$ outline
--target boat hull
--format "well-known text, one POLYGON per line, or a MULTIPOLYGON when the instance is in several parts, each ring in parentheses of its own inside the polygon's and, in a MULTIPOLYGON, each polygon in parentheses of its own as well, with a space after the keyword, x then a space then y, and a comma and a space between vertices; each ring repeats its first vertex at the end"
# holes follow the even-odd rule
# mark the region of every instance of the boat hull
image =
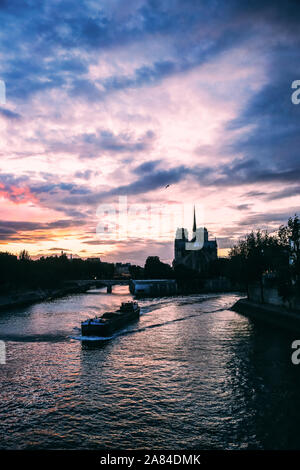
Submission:
POLYGON ((140 310, 139 308, 134 311, 128 312, 124 312, 120 313, 119 311, 111 314, 110 318, 103 318, 103 323, 93 324, 93 320, 81 325, 81 335, 84 337, 98 337, 102 338, 111 337, 115 333, 120 330, 124 328, 129 324, 139 319, 140 314, 140 310))

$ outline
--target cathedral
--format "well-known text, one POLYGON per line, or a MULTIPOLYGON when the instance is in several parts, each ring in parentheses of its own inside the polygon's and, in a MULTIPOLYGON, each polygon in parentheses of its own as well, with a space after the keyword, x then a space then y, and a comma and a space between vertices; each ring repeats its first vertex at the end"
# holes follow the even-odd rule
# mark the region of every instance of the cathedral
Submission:
POLYGON ((217 259, 217 240, 209 240, 208 236, 208 232, 205 227, 197 228, 195 209, 194 207, 194 217, 192 238, 189 242, 187 229, 183 228, 178 228, 177 231, 174 245, 175 257, 173 261, 173 266, 183 265, 199 272, 204 272, 209 263, 217 259))

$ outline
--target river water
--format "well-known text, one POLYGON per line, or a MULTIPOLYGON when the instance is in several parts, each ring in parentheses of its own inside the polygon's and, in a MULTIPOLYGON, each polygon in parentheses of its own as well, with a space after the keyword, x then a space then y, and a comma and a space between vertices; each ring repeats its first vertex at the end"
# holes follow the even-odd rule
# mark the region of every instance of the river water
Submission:
POLYGON ((78 338, 80 321, 119 307, 120 302, 132 298, 125 287, 116 287, 112 295, 99 290, 39 304, 0 315, 0 338, 6 342, 7 364, 0 365, 1 389, 0 418, 0 448, 5 449, 211 449, 269 449, 300 448, 299 426, 300 410, 300 367, 291 363, 291 343, 296 337, 279 329, 270 327, 228 310, 239 297, 233 294, 180 296, 168 298, 141 300, 141 319, 112 340, 96 348, 84 348, 78 338))

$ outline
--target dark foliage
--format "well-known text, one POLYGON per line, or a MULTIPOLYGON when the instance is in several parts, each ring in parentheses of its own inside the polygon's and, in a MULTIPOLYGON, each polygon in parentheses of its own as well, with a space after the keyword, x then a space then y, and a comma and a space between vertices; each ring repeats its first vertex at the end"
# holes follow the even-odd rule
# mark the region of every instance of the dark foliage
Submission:
POLYGON ((145 279, 170 279, 174 278, 174 272, 170 265, 169 265, 165 263, 161 262, 158 256, 149 256, 146 261, 144 269, 144 273, 145 279))
POLYGON ((99 279, 112 278, 114 273, 114 266, 112 263, 94 262, 89 260, 75 259, 69 260, 65 254, 58 256, 42 257, 37 260, 32 260, 26 251, 22 251, 18 257, 4 252, 0 252, 0 290, 3 292, 16 288, 54 287, 59 285, 64 281, 71 280, 92 279, 96 278, 99 279))
POLYGON ((298 216, 296 215, 289 219, 286 226, 281 226, 276 234, 271 235, 266 231, 260 231, 252 232, 239 242, 231 249, 229 257, 229 268, 227 275, 234 280, 239 280, 247 285, 254 282, 258 282, 262 285, 263 282, 277 286, 279 294, 286 300, 295 294, 299 288, 300 264, 299 255, 300 233, 300 222, 298 216))

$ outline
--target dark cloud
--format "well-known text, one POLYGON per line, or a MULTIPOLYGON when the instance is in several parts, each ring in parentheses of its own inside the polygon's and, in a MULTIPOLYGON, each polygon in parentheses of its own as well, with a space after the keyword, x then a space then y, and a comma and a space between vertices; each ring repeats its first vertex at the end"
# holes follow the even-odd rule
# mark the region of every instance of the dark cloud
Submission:
POLYGON ((91 170, 87 170, 83 171, 79 171, 75 172, 74 176, 77 178, 81 179, 88 180, 90 179, 93 173, 91 170))
MULTIPOLYGON (((11 240, 17 241, 19 240, 24 242, 31 239, 23 232, 33 233, 36 231, 50 231, 54 229, 58 229, 67 228, 75 226, 81 226, 87 223, 83 220, 63 219, 47 223, 32 222, 22 221, 0 221, 0 241, 11 240)), ((46 239, 49 240, 49 235, 44 236, 39 233, 37 236, 38 240, 46 239)))
POLYGON ((65 216, 70 217, 79 222, 84 219, 88 218, 88 210, 77 210, 73 208, 62 206, 61 201, 67 194, 70 196, 85 196, 93 193, 91 189, 85 186, 67 182, 59 182, 61 183, 52 182, 54 175, 47 175, 48 181, 46 183, 38 179, 38 174, 33 179, 28 175, 22 175, 17 177, 10 173, 0 173, 0 195, 5 198, 17 204, 23 202, 31 201, 39 204, 44 207, 53 209, 64 214, 65 216))
POLYGON ((148 161, 141 164, 134 169, 134 172, 137 174, 142 174, 152 172, 160 162, 158 161, 160 160, 151 160, 153 161, 148 161))
POLYGON ((130 76, 112 76, 100 82, 105 89, 106 93, 111 91, 115 91, 124 89, 129 88, 137 88, 145 85, 149 85, 154 84, 163 78, 178 72, 182 71, 183 66, 171 61, 164 61, 158 62, 150 66, 144 66, 136 69, 134 75, 130 76))
POLYGON ((217 238, 218 248, 224 249, 229 248, 235 244, 237 240, 236 238, 232 237, 219 237, 217 238))
POLYGON ((41 224, 39 223, 23 221, 0 221, 0 231, 1 235, 4 234, 11 234, 15 233, 19 231, 26 231, 37 230, 41 228, 41 224))
POLYGON ((146 193, 160 188, 163 189, 166 184, 173 184, 179 182, 188 176, 191 172, 191 170, 183 166, 179 166, 168 170, 159 170, 144 174, 140 179, 136 180, 131 183, 116 187, 106 191, 95 192, 91 195, 80 197, 67 197, 63 199, 63 203, 72 205, 83 204, 99 204, 106 199, 121 195, 134 195, 146 193))
POLYGON ((296 196, 300 195, 300 187, 299 185, 297 186, 289 186, 288 188, 280 190, 281 191, 273 191, 271 192, 267 195, 265 197, 266 200, 274 200, 287 198, 296 196))
POLYGON ((240 211, 248 210, 252 205, 253 204, 239 204, 241 205, 237 205, 236 208, 237 209, 240 211))
POLYGON ((259 191, 255 190, 254 191, 250 191, 244 194, 246 195, 243 196, 250 198, 259 198, 266 195, 267 193, 263 191, 259 191))
POLYGON ((91 80, 80 78, 76 78, 72 80, 72 84, 68 91, 69 95, 75 98, 83 98, 89 101, 93 101, 98 100, 102 98, 103 94, 91 80))
POLYGON ((55 183, 50 180, 46 183, 35 180, 37 179, 32 180, 28 175, 24 175, 16 177, 12 174, 8 173, 2 173, 0 176, 0 193, 11 200, 16 202, 24 199, 29 200, 37 196, 38 197, 52 195, 58 195, 67 193, 77 195, 84 195, 88 194, 92 191, 84 186, 79 186, 74 183, 66 182, 55 183))
POLYGON ((235 138, 230 148, 231 152, 243 155, 244 160, 256 160, 258 169, 248 172, 248 178, 250 182, 255 179, 259 182, 278 181, 287 182, 299 182, 300 170, 300 161, 299 157, 300 139, 299 127, 300 117, 300 107, 293 104, 291 100, 292 91, 291 86, 292 82, 300 77, 300 38, 298 25, 300 17, 300 3, 295 1, 288 1, 283 3, 278 1, 248 2, 244 12, 240 12, 240 16, 247 16, 257 22, 260 35, 265 37, 264 53, 267 60, 267 64, 265 72, 266 80, 264 85, 255 93, 251 97, 242 110, 238 117, 229 123, 228 130, 240 130, 239 137, 235 138))
POLYGON ((76 225, 77 226, 82 226, 86 224, 86 222, 85 220, 81 220, 75 219, 77 220, 70 219, 66 219, 64 220, 59 220, 44 224, 44 228, 47 229, 57 229, 68 228, 76 225))
MULTIPOLYGON (((152 85, 168 76, 184 72, 211 60, 219 54, 236 46, 240 46, 242 41, 260 35, 264 44, 264 39, 278 33, 278 44, 295 43, 298 33, 298 29, 293 28, 299 18, 299 2, 289 0, 285 2, 275 1, 259 1, 241 2, 236 0, 205 2, 196 2, 192 0, 162 1, 151 0, 126 2, 126 9, 121 1, 99 4, 85 0, 76 2, 70 0, 37 2, 17 0, 2 1, 0 15, 2 27, 3 50, 10 51, 3 59, 3 78, 7 84, 7 93, 12 101, 29 99, 33 93, 50 91, 54 89, 65 90, 70 96, 90 101, 101 100, 105 94, 122 89, 152 85), (149 63, 138 66, 131 75, 113 75, 94 83, 87 76, 89 65, 97 60, 98 55, 113 49, 152 38, 163 42, 167 39, 171 45, 170 57, 162 57, 149 63)), ((269 102, 282 91, 274 83, 274 97, 270 91, 269 102)), ((281 54, 274 46, 270 53, 277 57, 281 54)), ((243 120, 243 116, 232 126, 240 126, 243 120)), ((273 72, 270 76, 270 81, 274 79, 273 72)), ((290 79, 286 73, 286 83, 290 79)))
POLYGON ((54 183, 32 184, 31 187, 31 192, 34 194, 39 194, 43 193, 48 194, 56 194, 62 192, 67 192, 70 194, 88 194, 91 192, 90 189, 82 186, 79 186, 73 183, 65 183, 61 182, 63 183, 54 183))
POLYGON ((8 94, 12 100, 26 100, 34 93, 57 89, 64 89, 73 97, 81 97, 88 100, 101 100, 104 93, 130 87, 138 87, 152 84, 175 73, 181 73, 209 60, 218 54, 240 43, 251 34, 251 23, 247 22, 248 28, 236 21, 235 16, 240 14, 239 9, 233 2, 224 2, 222 6, 217 2, 208 3, 187 1, 142 1, 131 2, 126 13, 121 1, 108 5, 103 5, 85 0, 77 2, 67 0, 58 2, 50 0, 39 2, 12 0, 3 4, 0 13, 2 28, 3 47, 10 52, 4 60, 3 78, 7 83, 8 94), (169 38, 173 44, 173 58, 165 58, 137 67, 132 76, 113 76, 101 81, 102 90, 85 77, 88 69, 86 60, 95 61, 96 55, 116 47, 120 47, 152 37, 156 39, 159 35, 163 42, 165 37, 169 38), (118 13, 123 7, 122 19, 118 13), (12 28, 15 34, 13 40, 11 33, 12 28), (206 27, 210 21, 211 28, 206 27))
POLYGON ((248 226, 250 229, 255 228, 255 229, 259 227, 263 229, 268 228, 275 225, 277 228, 281 224, 285 224, 289 218, 295 213, 299 212, 299 208, 292 207, 287 210, 282 211, 278 212, 262 213, 251 214, 239 221, 237 225, 240 226, 248 226))
POLYGON ((149 129, 141 135, 137 136, 132 132, 128 133, 125 132, 115 133, 108 129, 100 129, 96 132, 73 135, 70 139, 52 140, 43 135, 43 143, 48 152, 55 153, 67 153, 78 156, 83 159, 91 159, 96 158, 102 155, 102 153, 116 154, 125 154, 123 153, 133 154, 143 152, 151 149, 156 137, 155 132, 149 129))
POLYGON ((158 61, 150 65, 145 65, 136 69, 132 75, 128 75, 112 76, 103 80, 98 81, 104 89, 103 95, 115 91, 131 88, 136 88, 153 85, 167 77, 177 74, 181 74, 210 61, 223 52, 232 48, 240 44, 248 38, 251 33, 247 30, 241 28, 237 31, 228 30, 221 32, 217 38, 214 33, 214 39, 202 38, 203 42, 202 44, 192 42, 189 45, 188 60, 183 54, 180 48, 174 60, 158 61))
POLYGON ((110 191, 110 195, 128 194, 128 195, 144 193, 151 191, 155 189, 162 188, 167 184, 171 184, 176 183, 180 181, 191 171, 183 166, 179 166, 168 170, 158 170, 151 173, 147 173, 145 176, 138 180, 126 185, 124 185, 110 191))
POLYGON ((15 112, 5 108, 0 108, 0 115, 4 117, 9 120, 19 120, 21 119, 21 115, 15 112))
MULTIPOLYGON (((92 205, 100 203, 106 199, 121 195, 135 195, 147 193, 155 190, 162 189, 168 184, 175 184, 184 181, 188 178, 198 182, 203 187, 214 187, 216 188, 238 186, 261 183, 285 183, 289 184, 298 182, 300 178, 300 169, 283 171, 265 169, 264 167, 254 160, 238 159, 231 163, 227 163, 215 168, 206 166, 190 167, 182 165, 165 170, 155 169, 155 165, 150 165, 143 170, 142 165, 134 169, 134 173, 138 174, 140 178, 130 183, 113 188, 106 191, 95 191, 92 193, 78 197, 70 196, 63 198, 62 203, 69 205, 88 204, 92 205)), ((265 195, 265 192, 253 191, 248 193, 249 197, 256 197, 265 195)), ((246 209, 245 205, 241 205, 239 210, 246 209)))
POLYGON ((53 247, 48 250, 48 251, 52 251, 56 252, 61 251, 59 252, 63 251, 66 252, 72 251, 70 250, 65 248, 57 247, 53 247))
POLYGON ((149 130, 143 135, 135 140, 133 139, 131 135, 123 133, 116 135, 108 130, 101 130, 98 135, 94 134, 86 134, 84 137, 84 143, 89 144, 95 145, 99 149, 110 152, 115 153, 122 153, 127 152, 131 153, 140 152, 149 149, 151 144, 155 138, 155 135, 153 131, 149 130))
POLYGON ((267 162, 258 161, 250 159, 244 158, 239 160, 235 160, 231 163, 226 164, 219 167, 216 176, 207 181, 208 184, 212 184, 216 186, 234 186, 259 183, 274 183, 278 182, 291 183, 295 183, 299 181, 300 177, 300 166, 296 161, 294 167, 294 168, 281 169, 277 168, 270 168, 267 162))

